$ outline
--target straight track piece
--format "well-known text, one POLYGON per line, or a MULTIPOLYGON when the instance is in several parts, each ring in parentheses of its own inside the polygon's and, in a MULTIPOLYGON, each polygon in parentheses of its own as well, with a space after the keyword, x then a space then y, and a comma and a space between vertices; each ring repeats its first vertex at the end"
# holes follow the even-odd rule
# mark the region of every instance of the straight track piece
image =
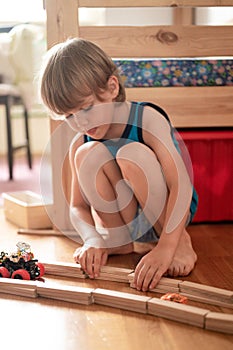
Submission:
MULTIPOLYGON (((180 289, 179 286, 179 282, 180 284, 181 280, 163 277, 162 277, 158 284, 157 285, 155 289, 150 290, 150 292, 160 293, 163 294, 169 292, 179 293, 180 289)), ((128 275, 128 278, 130 285, 131 288, 135 288, 135 286, 133 282, 134 276, 134 272, 128 275)))
POLYGON ((146 314, 147 312, 147 301, 151 299, 150 297, 143 296, 139 295, 135 295, 130 293, 126 293, 98 288, 93 291, 92 296, 93 294, 94 303, 128 310, 142 313, 146 314))
MULTIPOLYGON (((80 264, 73 263, 57 262, 56 263, 42 262, 45 267, 45 274, 55 275, 60 276, 78 278, 88 278, 88 276, 81 268, 80 264)), ((122 268, 117 267, 103 266, 100 272, 100 276, 96 279, 113 281, 120 282, 128 283, 128 275, 133 271, 132 269, 122 268)))
MULTIPOLYGON (((162 294, 170 292, 173 293, 179 293, 179 288, 175 287, 171 287, 164 285, 165 286, 157 284, 156 288, 150 290, 150 292, 158 293, 162 294), (160 287, 157 287, 158 286, 160 287)), ((130 287, 135 289, 136 288, 135 284, 131 282, 130 285, 130 287)))
POLYGON ((231 291, 214 287, 186 281, 182 281, 179 285, 181 294, 182 293, 187 293, 196 296, 207 298, 218 301, 231 304, 233 305, 233 291, 231 291))
POLYGON ((106 265, 101 267, 101 273, 111 274, 118 275, 123 275, 123 276, 127 275, 127 276, 133 272, 133 270, 132 269, 116 267, 108 266, 106 265))
MULTIPOLYGON (((167 286, 179 289, 179 285, 181 281, 182 282, 181 280, 171 278, 163 277, 162 277, 157 285, 157 287, 167 286)), ((130 283, 134 280, 134 274, 135 276, 134 272, 133 272, 128 275, 129 284, 130 283)))
POLYGON ((0 278, 0 293, 4 293, 9 294, 21 296, 30 297, 34 298, 37 297, 37 283, 34 281, 23 280, 15 279, 4 278, 0 278))
POLYGON ((185 296, 190 300, 191 300, 203 303, 212 305, 219 306, 232 309, 233 307, 233 303, 231 302, 226 302, 218 300, 215 299, 210 296, 209 297, 205 296, 206 297, 191 294, 182 292, 181 295, 185 296))
POLYGON ((88 277, 81 268, 80 264, 73 263, 57 262, 56 263, 42 262, 45 268, 45 274, 60 276, 76 278, 88 278, 88 277))
POLYGON ((231 314, 226 314, 213 312, 209 312, 205 317, 205 327, 208 331, 209 330, 217 331, 225 333, 233 334, 233 315, 231 314))
POLYGON ((148 306, 148 313, 152 315, 169 319, 175 321, 184 323, 204 328, 205 315, 209 312, 209 310, 196 307, 183 304, 180 304, 155 298, 153 298, 147 302, 148 306))
POLYGON ((121 276, 119 276, 112 274, 114 275, 108 274, 102 274, 100 273, 99 277, 95 277, 95 280, 102 280, 118 282, 123 283, 128 283, 128 281, 127 277, 125 278, 121 276))
POLYGON ((128 283, 128 275, 134 271, 131 269, 115 267, 107 266, 102 266, 100 271, 100 275, 96 279, 112 281, 119 282, 128 283))
POLYGON ((37 296, 37 294, 36 289, 28 288, 13 287, 15 288, 10 287, 12 288, 1 289, 0 292, 1 293, 9 294, 14 295, 25 297, 34 298, 38 297, 37 296))
POLYGON ((55 284, 48 284, 39 286, 38 284, 37 288, 37 292, 40 297, 44 297, 54 299, 66 301, 81 304, 89 305, 93 303, 92 298, 92 293, 94 289, 76 286, 59 285, 55 284))
POLYGON ((25 280, 18 279, 4 278, 0 278, 0 288, 3 288, 1 287, 6 286, 10 288, 17 287, 15 286, 22 288, 35 288, 35 290, 38 283, 37 281, 25 280))

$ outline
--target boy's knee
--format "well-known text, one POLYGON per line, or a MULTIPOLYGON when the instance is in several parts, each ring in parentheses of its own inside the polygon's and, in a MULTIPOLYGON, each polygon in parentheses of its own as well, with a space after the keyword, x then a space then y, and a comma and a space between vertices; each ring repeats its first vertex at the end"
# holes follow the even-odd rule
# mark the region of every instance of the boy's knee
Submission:
POLYGON ((94 166, 95 160, 101 161, 100 160, 108 159, 110 154, 108 150, 104 144, 100 142, 96 141, 91 141, 81 145, 76 151, 75 154, 75 160, 76 166, 79 166, 84 160, 87 161, 89 160, 94 166))
POLYGON ((80 164, 88 154, 93 147, 95 147, 96 141, 92 142, 85 143, 78 147, 75 153, 74 159, 77 166, 80 165, 80 164))
POLYGON ((117 153, 116 158, 118 165, 121 167, 127 164, 135 165, 139 165, 142 164, 149 155, 155 157, 154 153, 145 145, 138 142, 131 142, 121 147, 117 153))

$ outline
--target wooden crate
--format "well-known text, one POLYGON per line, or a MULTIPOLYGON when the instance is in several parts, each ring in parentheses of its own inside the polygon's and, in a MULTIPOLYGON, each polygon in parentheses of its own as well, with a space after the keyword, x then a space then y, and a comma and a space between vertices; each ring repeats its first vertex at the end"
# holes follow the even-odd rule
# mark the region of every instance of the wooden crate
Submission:
POLYGON ((39 229, 44 228, 48 228, 52 227, 52 223, 47 213, 46 208, 48 209, 51 205, 44 205, 42 201, 41 196, 33 192, 29 191, 19 191, 13 192, 3 193, 4 205, 4 210, 5 218, 19 227, 24 228, 39 229))

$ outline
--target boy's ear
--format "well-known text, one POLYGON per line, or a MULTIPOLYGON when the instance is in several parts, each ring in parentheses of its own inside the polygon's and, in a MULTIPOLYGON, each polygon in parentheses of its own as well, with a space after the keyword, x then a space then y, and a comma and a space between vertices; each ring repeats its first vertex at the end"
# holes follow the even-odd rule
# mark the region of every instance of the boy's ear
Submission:
POLYGON ((119 82, 117 77, 113 75, 111 76, 110 77, 108 81, 108 88, 111 94, 112 94, 112 98, 114 99, 118 96, 119 92, 119 82))

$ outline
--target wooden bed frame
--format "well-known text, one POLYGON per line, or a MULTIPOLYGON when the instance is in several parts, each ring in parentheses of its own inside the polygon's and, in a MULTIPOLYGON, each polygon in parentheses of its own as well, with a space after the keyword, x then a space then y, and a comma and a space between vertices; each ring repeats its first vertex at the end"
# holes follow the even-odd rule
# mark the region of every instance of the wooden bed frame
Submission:
MULTIPOLYGON (((169 58, 174 57, 178 58, 193 57, 226 57, 233 56, 233 26, 201 26, 193 24, 193 12, 195 7, 233 6, 233 1, 227 0, 140 0, 45 0, 45 6, 47 13, 47 32, 48 48, 71 37, 82 37, 93 41, 101 46, 111 57, 124 58, 169 58), (124 8, 137 7, 173 7, 173 24, 168 26, 92 26, 88 27, 79 25, 79 11, 80 7, 100 7, 109 8, 120 7, 124 8)), ((233 127, 233 112, 233 86, 213 86, 199 87, 189 86, 191 87, 127 88, 127 100, 149 101, 154 102, 162 106, 168 113, 174 126, 178 128, 215 127, 233 127)), ((71 131, 67 130, 66 144, 61 144, 61 140, 52 143, 52 158, 54 178, 53 184, 54 188, 54 218, 55 226, 63 230, 71 229, 67 212, 67 203, 63 204, 65 197, 69 197, 70 178, 69 170, 65 170, 67 180, 65 185, 66 190, 64 195, 61 189, 62 179, 57 170, 61 168, 61 159, 65 158, 64 147, 67 153, 67 142, 72 136, 71 131)), ((52 122, 51 128, 53 132, 59 124, 58 122, 52 122)))

